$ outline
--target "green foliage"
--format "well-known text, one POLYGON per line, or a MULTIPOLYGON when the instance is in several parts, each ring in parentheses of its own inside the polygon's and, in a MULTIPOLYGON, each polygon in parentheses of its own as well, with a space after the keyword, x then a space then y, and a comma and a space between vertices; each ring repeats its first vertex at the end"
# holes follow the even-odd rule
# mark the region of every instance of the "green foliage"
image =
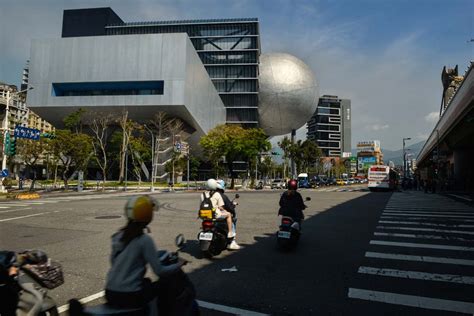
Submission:
POLYGON ((313 166, 319 160, 322 155, 322 152, 315 142, 306 139, 303 143, 300 139, 295 143, 291 143, 291 141, 288 137, 284 137, 284 139, 280 142, 278 144, 284 153, 284 158, 293 159, 296 165, 298 172, 309 168, 313 166))
POLYGON ((63 119, 63 122, 65 126, 68 130, 73 131, 76 133, 78 133, 82 132, 82 119, 84 115, 87 111, 81 108, 76 111, 70 114, 63 119))
POLYGON ((42 156, 45 152, 49 150, 49 140, 47 139, 41 138, 37 141, 26 139, 17 139, 17 150, 18 154, 24 163, 29 166, 34 166, 42 156))
POLYGON ((232 179, 231 188, 233 187, 233 181, 235 176, 233 170, 233 162, 238 159, 249 160, 260 152, 269 150, 271 147, 270 143, 267 141, 267 137, 262 129, 245 129, 237 125, 218 125, 205 136, 201 138, 200 143, 204 151, 205 156, 216 166, 222 157, 224 156, 232 179))

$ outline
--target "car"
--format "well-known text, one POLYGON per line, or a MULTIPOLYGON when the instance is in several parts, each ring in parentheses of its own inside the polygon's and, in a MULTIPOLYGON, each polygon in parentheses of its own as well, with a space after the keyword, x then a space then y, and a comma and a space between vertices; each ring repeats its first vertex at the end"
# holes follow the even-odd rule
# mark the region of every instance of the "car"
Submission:
POLYGON ((271 189, 284 189, 286 186, 286 184, 284 180, 280 179, 274 179, 271 184, 271 189))
POLYGON ((327 182, 326 180, 327 185, 336 185, 337 183, 337 179, 333 177, 331 177, 327 179, 327 182))
POLYGON ((347 178, 348 184, 355 184, 358 182, 353 178, 349 178, 348 180, 347 178))
POLYGON ((337 185, 345 185, 346 183, 347 182, 343 179, 337 179, 336 182, 337 185))
POLYGON ((327 185, 327 183, 325 179, 318 177, 314 177, 310 182, 312 187, 318 187, 327 185))

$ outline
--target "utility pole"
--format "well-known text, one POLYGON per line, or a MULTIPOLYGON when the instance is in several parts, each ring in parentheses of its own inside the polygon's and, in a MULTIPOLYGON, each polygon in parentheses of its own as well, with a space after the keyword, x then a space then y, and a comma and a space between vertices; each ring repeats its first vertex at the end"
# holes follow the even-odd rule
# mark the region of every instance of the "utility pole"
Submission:
POLYGON ((406 162, 406 158, 405 145, 405 141, 410 140, 412 139, 408 137, 409 138, 403 138, 403 174, 405 179, 407 177, 406 162))
POLYGON ((190 148, 188 143, 187 150, 187 189, 189 192, 190 186, 190 148))
MULTIPOLYGON (((28 91, 29 90, 34 89, 31 86, 26 89, 16 92, 12 93, 9 91, 7 91, 6 101, 5 116, 3 122, 3 153, 2 166, 2 170, 5 170, 7 167, 7 157, 5 147, 7 133, 9 133, 9 108, 11 99, 15 96, 28 91)), ((3 180, 0 186, 0 191, 2 192, 6 192, 6 190, 4 186, 3 185, 3 180)))

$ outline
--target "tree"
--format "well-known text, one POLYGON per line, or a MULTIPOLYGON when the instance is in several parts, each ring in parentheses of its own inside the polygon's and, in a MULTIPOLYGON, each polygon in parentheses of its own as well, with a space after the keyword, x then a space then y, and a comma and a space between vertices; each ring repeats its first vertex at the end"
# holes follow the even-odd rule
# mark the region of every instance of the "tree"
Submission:
POLYGON ((239 159, 245 160, 249 160, 257 156, 258 153, 262 151, 267 151, 271 146, 267 139, 266 135, 262 129, 245 129, 237 125, 218 125, 205 136, 201 138, 200 143, 206 156, 213 164, 217 165, 221 158, 225 157, 226 164, 231 177, 231 188, 234 188, 234 180, 236 176, 233 167, 233 163, 239 159))
POLYGON ((120 166, 119 179, 119 183, 123 183, 125 176, 125 163, 127 152, 128 147, 132 133, 136 127, 138 125, 128 118, 128 111, 124 110, 118 120, 119 125, 122 130, 122 143, 120 149, 120 166))
POLYGON ((146 141, 143 137, 143 130, 139 130, 141 131, 140 135, 136 136, 131 135, 129 143, 129 149, 130 155, 132 162, 132 170, 135 176, 139 182, 139 185, 141 185, 141 180, 142 166, 144 166, 144 163, 151 159, 151 151, 150 147, 146 141))
MULTIPOLYGON (((33 169, 40 160, 43 157, 48 145, 48 139, 41 138, 37 141, 23 138, 19 138, 17 141, 17 154, 27 166, 28 168, 33 169)), ((36 179, 35 175, 31 184, 30 190, 32 190, 34 187, 36 179)))
POLYGON ((102 172, 102 177, 103 181, 102 190, 105 190, 105 185, 107 174, 108 163, 107 150, 107 146, 109 141, 110 131, 110 126, 114 121, 112 116, 104 113, 100 113, 92 112, 90 120, 90 127, 93 133, 92 147, 94 152, 94 156, 97 163, 102 172))
POLYGON ((83 117, 86 113, 87 111, 81 108, 78 109, 78 110, 70 114, 63 119, 63 122, 66 128, 67 129, 76 133, 77 134, 82 133, 83 121, 83 117))
POLYGON ((62 165, 62 178, 64 182, 65 189, 68 190, 68 177, 71 167, 74 166, 80 171, 86 167, 93 152, 92 145, 92 138, 88 135, 80 133, 74 133, 69 130, 56 130, 56 138, 50 140, 50 151, 55 157, 61 161, 62 165))
POLYGON ((283 178, 286 178, 286 173, 287 169, 286 167, 288 164, 288 159, 290 159, 291 155, 291 151, 292 143, 290 139, 286 136, 279 142, 278 143, 279 147, 282 149, 283 153, 283 178))

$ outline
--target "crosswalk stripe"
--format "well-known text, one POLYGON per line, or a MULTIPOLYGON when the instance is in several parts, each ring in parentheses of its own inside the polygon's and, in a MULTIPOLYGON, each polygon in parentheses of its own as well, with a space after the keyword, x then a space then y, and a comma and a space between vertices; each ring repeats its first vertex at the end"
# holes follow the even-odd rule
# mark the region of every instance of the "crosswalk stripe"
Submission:
POLYGON ((362 266, 358 268, 358 273, 374 275, 386 277, 390 277, 421 280, 430 281, 443 282, 463 284, 467 284, 474 285, 474 277, 467 276, 446 274, 430 273, 414 271, 399 270, 395 269, 382 268, 368 267, 362 266))
POLYGON ((30 208, 32 207, 27 207, 25 208, 17 208, 12 210, 0 211, 0 214, 6 213, 15 212, 26 210, 32 209, 30 208))
POLYGON ((401 230, 418 231, 437 232, 442 233, 446 233, 463 234, 474 235, 474 232, 461 230, 453 230, 437 229, 425 228, 421 228, 415 227, 417 228, 408 227, 388 226, 377 226, 376 229, 389 230, 401 230))
MULTIPOLYGON (((382 214, 381 219, 400 219, 400 218, 416 220, 424 220, 428 219, 425 217, 431 217, 429 218, 437 217, 441 217, 439 216, 428 216, 410 215, 401 215, 403 216, 397 215, 392 214, 390 215, 383 215, 382 214)), ((446 218, 450 218, 453 220, 461 222, 474 222, 474 220, 465 219, 461 219, 455 218, 448 216, 442 216, 446 218)))
POLYGON ((12 221, 13 220, 26 218, 31 217, 37 216, 49 213, 51 212, 42 212, 44 213, 39 213, 28 215, 18 217, 3 219, 0 220, 0 222, 12 221))
POLYGON ((437 263, 448 264, 461 265, 474 266, 474 260, 460 259, 449 258, 439 257, 423 256, 409 255, 388 253, 366 252, 365 257, 373 258, 386 259, 406 261, 413 261, 422 262, 437 263))
POLYGON ((383 213, 401 213, 420 214, 424 214, 443 215, 461 215, 474 216, 474 213, 470 212, 460 212, 452 211, 454 212, 446 211, 431 211, 433 210, 428 211, 424 211, 404 210, 389 210, 385 209, 383 213))
POLYGON ((442 240, 463 241, 473 241, 472 239, 468 239, 457 237, 448 237, 432 235, 407 234, 395 233, 390 233, 374 232, 374 236, 378 236, 397 237, 409 238, 420 239, 429 239, 442 240))
POLYGON ((10 207, 17 206, 21 207, 28 206, 28 204, 16 203, 12 203, 8 204, 4 204, 4 208, 8 208, 10 207))
POLYGON ((399 305, 415 307, 429 309, 472 314, 474 311, 474 303, 459 301, 440 299, 410 295, 406 295, 388 292, 375 291, 353 288, 349 288, 348 297, 356 299, 366 300, 399 305))
POLYGON ((395 221, 379 220, 378 224, 379 223, 386 224, 397 224, 414 225, 427 226, 444 227, 448 227, 469 228, 474 228, 474 225, 465 224, 467 225, 459 224, 450 224, 430 223, 425 222, 407 221, 395 221))
POLYGON ((439 214, 419 213, 405 213, 407 212, 402 213, 388 212, 384 212, 381 214, 386 215, 392 215, 413 216, 432 217, 438 217, 457 218, 474 218, 474 215, 451 215, 445 214, 441 215, 439 214))
POLYGON ((399 247, 418 248, 439 249, 448 250, 469 251, 474 251, 474 248, 470 247, 455 246, 445 245, 427 244, 417 243, 413 243, 397 242, 378 240, 371 240, 370 243, 372 245, 377 245, 392 246, 399 247))

